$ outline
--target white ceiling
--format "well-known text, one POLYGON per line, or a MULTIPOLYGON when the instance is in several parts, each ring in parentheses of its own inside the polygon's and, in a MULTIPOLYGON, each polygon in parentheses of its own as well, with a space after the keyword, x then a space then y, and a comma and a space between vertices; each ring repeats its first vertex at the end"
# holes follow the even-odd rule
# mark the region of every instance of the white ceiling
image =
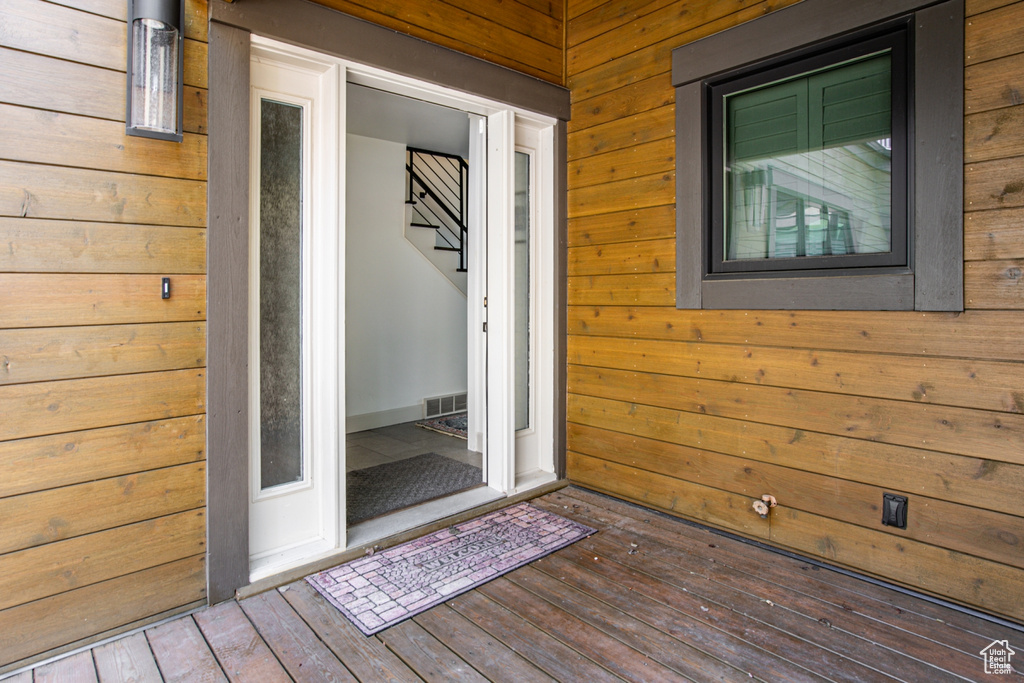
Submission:
POLYGON ((432 151, 456 154, 468 159, 469 129, 469 118, 466 112, 348 82, 347 87, 347 129, 349 133, 395 142, 432 151))

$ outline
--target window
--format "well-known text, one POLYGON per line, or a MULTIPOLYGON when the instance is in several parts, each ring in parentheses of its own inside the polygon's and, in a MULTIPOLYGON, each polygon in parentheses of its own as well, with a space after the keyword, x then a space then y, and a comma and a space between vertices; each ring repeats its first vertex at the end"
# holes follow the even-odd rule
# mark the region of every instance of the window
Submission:
POLYGON ((901 31, 768 70, 726 78, 711 87, 711 129, 719 134, 712 139, 711 273, 729 273, 906 265, 906 115, 905 36, 901 31))
POLYGON ((962 90, 963 7, 960 0, 909 12, 925 2, 904 1, 870 13, 834 0, 809 0, 678 49, 673 54, 673 80, 677 88, 677 305, 681 308, 877 309, 962 310, 962 97, 948 95, 962 90))

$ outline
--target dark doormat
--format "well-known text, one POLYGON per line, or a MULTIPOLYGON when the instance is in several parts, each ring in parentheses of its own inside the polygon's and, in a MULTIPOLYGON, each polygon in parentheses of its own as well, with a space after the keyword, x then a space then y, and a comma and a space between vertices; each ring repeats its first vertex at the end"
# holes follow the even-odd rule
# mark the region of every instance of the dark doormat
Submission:
POLYGON ((310 576, 305 579, 365 634, 371 635, 471 589, 594 533, 593 529, 524 502, 456 525, 310 576))
POLYGON ((417 422, 416 426, 432 431, 466 440, 467 438, 467 424, 468 420, 466 411, 434 419, 417 422))
POLYGON ((347 473, 347 524, 352 525, 362 521, 479 485, 483 483, 481 468, 433 453, 426 453, 414 457, 347 473))

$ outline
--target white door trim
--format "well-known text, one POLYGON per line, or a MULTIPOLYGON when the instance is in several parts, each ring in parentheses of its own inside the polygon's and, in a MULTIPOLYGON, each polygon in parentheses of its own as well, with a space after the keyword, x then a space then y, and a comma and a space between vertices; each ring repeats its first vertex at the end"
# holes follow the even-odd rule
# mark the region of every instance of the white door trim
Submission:
MULTIPOLYGON (((480 265, 469 269, 467 276, 468 289, 467 306, 467 357, 468 371, 467 412, 468 416, 467 433, 467 447, 470 451, 486 453, 486 336, 483 331, 486 318, 486 271, 487 235, 485 230, 479 230, 468 238, 467 263, 480 265)), ((469 170, 469 225, 486 226, 487 182, 487 118, 470 113, 469 170)), ((488 481, 488 461, 484 460, 484 481, 488 481)))
POLYGON ((504 494, 511 492, 515 485, 514 442, 514 403, 512 398, 514 383, 514 288, 511 283, 514 273, 513 227, 514 223, 514 113, 504 109, 488 116, 487 147, 488 180, 487 197, 487 346, 487 448, 485 455, 488 471, 488 486, 504 494))
POLYGON ((528 153, 531 159, 531 234, 529 247, 531 279, 530 304, 530 364, 529 371, 530 393, 530 422, 528 428, 515 432, 515 492, 527 490, 556 479, 554 471, 554 411, 556 358, 554 334, 555 262, 554 190, 553 165, 554 126, 516 116, 514 138, 516 151, 528 153))

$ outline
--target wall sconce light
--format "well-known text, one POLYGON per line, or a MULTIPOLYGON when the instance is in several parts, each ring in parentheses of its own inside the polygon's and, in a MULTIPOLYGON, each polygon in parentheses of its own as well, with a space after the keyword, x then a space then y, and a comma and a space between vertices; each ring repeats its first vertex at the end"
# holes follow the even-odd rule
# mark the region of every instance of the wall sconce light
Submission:
POLYGON ((128 0, 126 134, 175 141, 182 141, 183 106, 183 54, 184 0, 128 0))

